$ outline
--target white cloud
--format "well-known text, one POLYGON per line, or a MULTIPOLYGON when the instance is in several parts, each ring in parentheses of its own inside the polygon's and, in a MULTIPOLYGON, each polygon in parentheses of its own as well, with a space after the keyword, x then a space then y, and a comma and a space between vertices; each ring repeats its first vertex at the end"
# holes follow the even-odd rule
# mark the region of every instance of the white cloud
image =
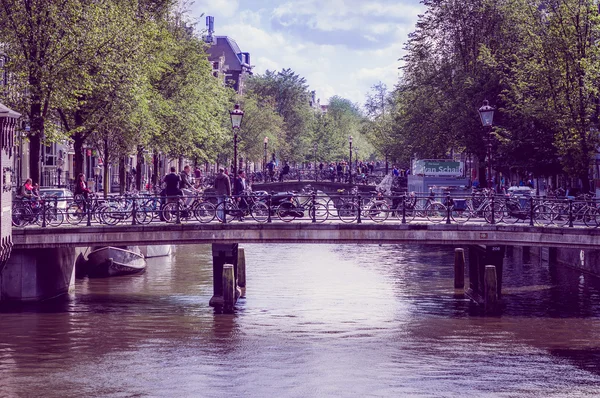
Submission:
POLYGON ((416 5, 416 0, 404 0, 404 4, 396 1, 392 4, 383 0, 368 2, 353 0, 300 0, 280 2, 270 8, 266 4, 275 3, 271 0, 256 0, 260 5, 247 1, 213 0, 200 0, 193 6, 197 16, 201 12, 216 16, 215 25, 216 35, 228 35, 235 40, 243 51, 250 52, 255 73, 262 74, 266 70, 280 70, 287 67, 305 78, 311 90, 315 90, 322 104, 326 104, 331 96, 338 95, 362 105, 369 88, 381 80, 391 89, 398 82, 399 59, 404 53, 403 47, 416 22, 418 14, 423 12, 423 6, 416 5), (275 31, 271 24, 273 17, 277 23, 299 26, 303 29, 318 29, 322 31, 336 31, 348 32, 349 37, 360 37, 368 44, 359 49, 353 49, 345 45, 319 44, 308 40, 300 34, 291 34, 284 29, 275 31))
POLYGON ((203 13, 206 15, 216 16, 215 17, 231 18, 235 16, 238 10, 239 6, 238 0, 196 0, 191 6, 191 12, 197 16, 203 13))

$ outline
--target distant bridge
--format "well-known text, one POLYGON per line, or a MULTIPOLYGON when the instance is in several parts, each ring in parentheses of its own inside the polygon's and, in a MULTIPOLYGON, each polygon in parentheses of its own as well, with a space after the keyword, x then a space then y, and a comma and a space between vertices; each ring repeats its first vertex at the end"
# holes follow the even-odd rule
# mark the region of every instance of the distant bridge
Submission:
POLYGON ((596 249, 600 247, 600 230, 587 228, 562 228, 519 225, 465 224, 429 224, 373 223, 351 224, 327 222, 322 224, 303 222, 286 223, 278 222, 261 224, 252 222, 200 224, 196 223, 104 226, 87 226, 48 228, 30 227, 13 230, 14 249, 131 245, 198 244, 225 243, 329 243, 352 244, 400 244, 471 245, 503 245, 549 247, 564 247, 596 249))

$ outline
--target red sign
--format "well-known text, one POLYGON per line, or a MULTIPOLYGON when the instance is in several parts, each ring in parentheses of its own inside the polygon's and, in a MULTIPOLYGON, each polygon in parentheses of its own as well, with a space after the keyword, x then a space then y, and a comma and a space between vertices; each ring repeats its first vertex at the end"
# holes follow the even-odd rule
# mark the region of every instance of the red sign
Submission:
POLYGON ((86 152, 86 154, 89 158, 92 154, 92 150, 91 149, 87 149, 86 152))

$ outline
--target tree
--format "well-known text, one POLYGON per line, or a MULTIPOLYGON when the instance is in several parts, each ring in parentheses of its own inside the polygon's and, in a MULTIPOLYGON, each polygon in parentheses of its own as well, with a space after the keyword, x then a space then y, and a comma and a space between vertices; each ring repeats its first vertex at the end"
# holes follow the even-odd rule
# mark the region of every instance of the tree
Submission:
POLYGON ((8 69, 12 77, 11 89, 19 92, 7 97, 10 105, 26 116, 31 126, 29 135, 30 147, 30 170, 32 179, 38 183, 40 175, 39 163, 41 143, 45 140, 50 114, 55 106, 65 104, 70 87, 63 82, 70 80, 79 67, 75 59, 77 54, 88 50, 89 27, 93 25, 94 9, 99 2, 90 3, 82 0, 61 0, 57 1, 37 0, 0 0, 0 33, 10 60, 8 69))
POLYGON ((276 111, 284 119, 284 135, 278 143, 281 154, 284 159, 295 161, 302 160, 305 154, 309 151, 310 138, 315 118, 315 112, 310 106, 310 93, 305 79, 296 74, 290 69, 283 69, 279 72, 267 70, 264 75, 255 75, 247 81, 247 92, 251 92, 261 101, 273 100, 276 111))

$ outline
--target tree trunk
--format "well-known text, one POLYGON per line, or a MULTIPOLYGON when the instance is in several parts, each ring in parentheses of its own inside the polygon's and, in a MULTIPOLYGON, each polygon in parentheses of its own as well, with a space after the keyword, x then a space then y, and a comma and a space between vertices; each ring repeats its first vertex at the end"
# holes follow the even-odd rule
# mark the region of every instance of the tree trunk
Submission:
POLYGON ((135 184, 137 192, 141 192, 142 188, 142 180, 143 156, 143 148, 141 145, 137 145, 136 167, 135 184))
POLYGON ((74 153, 75 166, 74 164, 73 177, 76 179, 79 174, 83 173, 84 154, 83 151, 84 138, 80 134, 76 134, 72 136, 75 155, 74 153))
POLYGON ((589 176, 587 172, 584 173, 582 172, 579 177, 581 181, 582 187, 582 193, 589 193, 590 189, 590 181, 589 176))
POLYGON ((36 134, 29 137, 30 142, 29 149, 30 154, 29 159, 30 177, 34 183, 40 183, 40 155, 41 141, 39 135, 36 134))
POLYGON ((119 190, 121 195, 125 193, 126 191, 126 178, 125 161, 125 157, 121 156, 119 159, 119 190))
POLYGON ((104 192, 104 198, 106 199, 110 190, 110 186, 111 186, 110 182, 109 169, 110 162, 108 146, 108 140, 104 138, 104 165, 103 169, 104 177, 103 183, 104 187, 103 194, 104 192))
POLYGON ((153 157, 153 164, 152 181, 152 185, 155 189, 156 188, 158 187, 159 173, 159 161, 158 154, 155 150, 154 152, 153 157))

